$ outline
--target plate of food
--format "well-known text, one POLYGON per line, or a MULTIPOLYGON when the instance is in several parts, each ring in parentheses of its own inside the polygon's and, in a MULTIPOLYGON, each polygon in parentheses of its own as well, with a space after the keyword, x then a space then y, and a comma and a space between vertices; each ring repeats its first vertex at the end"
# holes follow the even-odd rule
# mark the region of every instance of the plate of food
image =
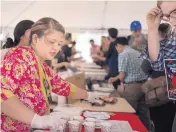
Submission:
POLYGON ((117 102, 117 98, 113 97, 105 96, 101 96, 98 98, 106 103, 113 104, 115 104, 117 102))
POLYGON ((95 106, 105 106, 105 102, 102 100, 96 100, 90 103, 92 104, 90 105, 95 106))

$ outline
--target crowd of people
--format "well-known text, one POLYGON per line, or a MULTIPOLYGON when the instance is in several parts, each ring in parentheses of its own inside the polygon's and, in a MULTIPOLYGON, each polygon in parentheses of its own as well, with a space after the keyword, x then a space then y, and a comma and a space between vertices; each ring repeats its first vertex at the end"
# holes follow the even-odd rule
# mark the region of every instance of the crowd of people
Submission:
MULTIPOLYGON (((54 112, 50 113, 49 105, 51 102, 51 92, 64 96, 71 96, 77 99, 86 99, 90 101, 95 99, 98 96, 92 92, 88 92, 62 79, 58 76, 57 72, 65 70, 71 66, 70 62, 74 60, 74 56, 76 52, 75 48, 76 42, 72 40, 72 33, 65 33, 64 27, 56 20, 52 18, 47 17, 39 19, 36 23, 30 20, 24 20, 18 23, 14 30, 14 42, 11 38, 7 38, 7 41, 2 48, 6 51, 3 54, 1 68, 1 108, 2 112, 1 117, 1 126, 2 132, 6 132, 10 131, 15 132, 29 131, 33 128, 42 129, 48 128, 55 130, 60 127, 66 122, 62 119, 54 112)), ((108 74, 105 78, 109 83, 112 83, 115 89, 120 95, 120 96, 125 98, 135 110, 139 118, 148 130, 152 132, 152 127, 154 123, 155 132, 176 132, 176 105, 174 100, 168 100, 163 103, 159 99, 160 105, 156 104, 149 106, 146 101, 150 101, 147 94, 141 88, 151 81, 151 87, 156 83, 155 79, 162 77, 165 78, 164 65, 164 59, 176 59, 176 36, 175 32, 176 26, 176 2, 158 1, 157 6, 149 11, 147 15, 148 34, 142 34, 142 26, 140 22, 135 20, 130 25, 131 35, 120 37, 118 35, 118 29, 114 28, 108 28, 108 36, 101 36, 101 45, 99 46, 95 44, 94 40, 90 40, 91 47, 90 51, 90 55, 95 63, 106 69, 108 74), (162 20, 168 23, 161 23, 162 20)), ((157 95, 158 93, 154 90, 153 92, 157 95)))
MULTIPOLYGON (((114 28, 110 28, 108 31, 109 35, 106 39, 111 42, 106 41, 106 45, 108 50, 103 54, 100 55, 101 49, 97 45, 93 44, 90 51, 97 51, 90 54, 96 64, 105 65, 108 67, 108 74, 105 79, 112 83, 118 91, 136 110, 141 120, 146 127, 150 130, 152 126, 151 120, 154 123, 156 132, 170 132, 171 130, 176 110, 176 106, 175 101, 170 101, 160 102, 160 105, 154 103, 152 106, 148 106, 145 100, 146 93, 143 92, 141 87, 149 80, 154 80, 149 84, 154 87, 157 82, 159 86, 162 82, 155 81, 155 79, 162 77, 165 81, 164 59, 176 59, 176 54, 175 49, 176 45, 175 36, 173 29, 176 23, 176 14, 175 16, 176 2, 163 2, 159 1, 156 8, 152 9, 147 16, 148 34, 142 34, 142 24, 138 21, 133 21, 130 25, 130 29, 132 34, 126 37, 118 37, 118 30, 114 28), (166 23, 161 23, 161 20, 165 21, 166 23), (123 82, 123 87, 122 85, 120 82, 123 82)), ((89 43, 94 42, 92 39, 89 43)), ((101 47, 104 46, 102 42, 101 47)))

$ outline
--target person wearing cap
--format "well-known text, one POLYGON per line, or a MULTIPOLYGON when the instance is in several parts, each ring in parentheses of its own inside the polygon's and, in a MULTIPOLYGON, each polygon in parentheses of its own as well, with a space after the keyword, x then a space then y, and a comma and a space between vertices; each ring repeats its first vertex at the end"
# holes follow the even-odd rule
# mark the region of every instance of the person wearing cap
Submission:
POLYGON ((115 76, 117 77, 112 77, 108 80, 110 84, 118 80, 122 81, 121 82, 121 84, 118 88, 119 94, 127 100, 132 106, 136 111, 136 114, 140 116, 139 117, 148 130, 150 129, 150 120, 149 109, 147 105, 145 103, 145 98, 144 94, 141 90, 141 87, 143 83, 147 80, 148 76, 144 73, 140 67, 143 60, 144 59, 140 58, 140 52, 133 49, 129 46, 128 45, 128 41, 126 37, 118 37, 115 42, 115 47, 119 54, 118 61, 118 65, 119 75, 115 76))
POLYGON ((144 49, 147 45, 147 35, 146 35, 141 32, 142 28, 142 26, 140 22, 138 21, 133 21, 132 23, 131 21, 130 28, 130 29, 132 33, 129 37, 128 35, 128 42, 131 47, 139 51, 139 52, 143 52, 144 49))
MULTIPOLYGON (((1 72, 0 79, 1 91, 0 95, 1 107, 1 132, 29 132, 32 128, 43 130, 48 129, 53 132, 59 131, 63 131, 66 121, 62 118, 64 114, 59 114, 58 112, 54 112, 50 113, 50 105, 52 101, 51 92, 63 96, 69 96, 75 99, 85 99, 90 102, 94 101, 98 97, 95 93, 89 92, 82 88, 82 89, 73 84, 69 83, 58 76, 45 62, 45 60, 52 60, 61 48, 62 44, 64 40, 65 29, 59 22, 52 18, 46 17, 39 20, 31 26, 31 32, 28 46, 17 46, 11 49, 5 56, 0 68, 1 72)), ((24 37, 19 37, 22 39, 24 37)))

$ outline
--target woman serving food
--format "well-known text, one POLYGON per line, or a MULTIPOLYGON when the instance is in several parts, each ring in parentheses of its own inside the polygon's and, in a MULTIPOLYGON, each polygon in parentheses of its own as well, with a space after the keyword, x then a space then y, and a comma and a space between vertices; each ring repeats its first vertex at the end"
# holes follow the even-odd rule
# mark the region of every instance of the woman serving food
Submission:
POLYGON ((1 118, 1 126, 2 132, 28 132, 31 128, 44 129, 48 128, 51 129, 56 130, 64 124, 64 120, 60 119, 57 113, 50 113, 49 105, 51 101, 51 92, 64 96, 71 96, 76 99, 84 99, 93 100, 97 97, 94 93, 89 93, 85 90, 79 88, 74 85, 69 83, 62 79, 45 64, 44 60, 52 60, 57 53, 60 49, 64 41, 64 35, 65 31, 63 26, 58 22, 51 18, 42 18, 34 24, 31 28, 30 40, 29 42, 30 46, 20 46, 13 48, 7 52, 1 65, 1 111, 2 109, 1 118))

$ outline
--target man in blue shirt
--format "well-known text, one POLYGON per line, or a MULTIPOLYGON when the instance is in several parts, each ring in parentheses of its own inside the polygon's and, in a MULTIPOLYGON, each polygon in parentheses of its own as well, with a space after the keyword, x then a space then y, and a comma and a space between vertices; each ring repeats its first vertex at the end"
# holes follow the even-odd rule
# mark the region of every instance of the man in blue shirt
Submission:
POLYGON ((149 109, 147 105, 145 103, 145 97, 143 92, 142 92, 141 88, 144 82, 147 80, 148 76, 144 73, 140 67, 143 60, 144 59, 140 58, 140 52, 135 50, 136 49, 132 49, 128 44, 127 38, 123 37, 118 37, 115 42, 115 46, 119 54, 118 59, 118 64, 119 74, 115 77, 111 77, 109 80, 110 83, 112 83, 117 80, 119 80, 121 81, 121 85, 118 87, 118 91, 121 96, 125 98, 136 111, 136 114, 140 116, 139 117, 148 130, 150 129, 150 120, 149 109))

